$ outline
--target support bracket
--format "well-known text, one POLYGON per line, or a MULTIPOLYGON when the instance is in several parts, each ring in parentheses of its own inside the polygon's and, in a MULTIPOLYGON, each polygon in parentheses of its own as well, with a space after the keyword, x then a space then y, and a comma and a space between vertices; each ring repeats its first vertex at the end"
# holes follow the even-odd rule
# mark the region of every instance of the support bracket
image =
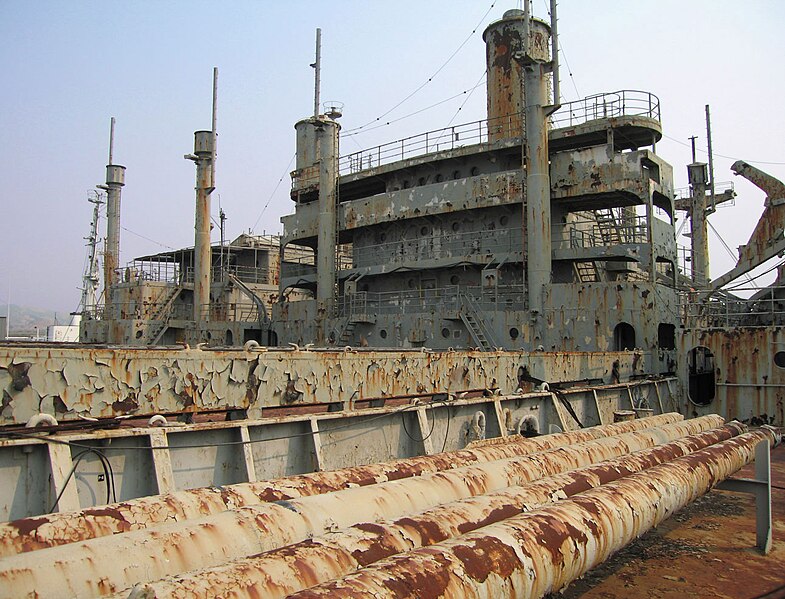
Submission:
POLYGON ((737 478, 730 478, 718 484, 715 488, 733 492, 754 494, 756 503, 756 545, 765 555, 770 552, 772 541, 771 494, 770 451, 770 445, 768 440, 759 442, 755 449, 755 479, 737 478))

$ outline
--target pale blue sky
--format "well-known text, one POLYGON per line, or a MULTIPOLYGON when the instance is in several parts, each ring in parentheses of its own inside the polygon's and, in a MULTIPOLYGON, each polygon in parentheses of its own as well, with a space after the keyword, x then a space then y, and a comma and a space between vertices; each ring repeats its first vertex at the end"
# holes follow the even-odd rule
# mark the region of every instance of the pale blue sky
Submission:
MULTIPOLYGON (((344 102, 343 128, 348 130, 381 116, 432 76, 468 37, 468 41, 435 79, 383 120, 399 118, 474 87, 484 73, 483 28, 519 2, 452 0, 236 2, 170 1, 72 1, 0 0, 0 70, 3 82, 0 117, 3 200, 0 215, 0 302, 4 304, 9 284, 12 302, 63 311, 77 308, 90 215, 87 192, 104 179, 110 116, 117 117, 115 161, 128 167, 123 194, 121 264, 139 255, 193 244, 194 166, 182 156, 192 150, 194 130, 209 128, 212 66, 219 66, 219 154, 213 212, 218 215, 218 194, 227 216, 230 239, 257 223, 256 232, 280 232, 280 217, 291 211, 288 171, 294 148, 294 122, 312 112, 314 31, 323 28, 323 99, 344 102)), ((704 104, 711 103, 718 182, 732 179, 728 168, 735 158, 780 163, 757 166, 785 180, 785 122, 783 77, 785 4, 777 1, 659 1, 563 0, 559 5, 561 42, 573 79, 562 60, 562 91, 565 101, 604 91, 639 88, 659 95, 666 138, 657 152, 673 165, 678 186, 686 186, 687 138, 695 133, 704 148, 704 104)), ((482 119, 485 115, 484 87, 477 88, 457 115, 466 95, 411 117, 340 142, 347 152, 447 125, 482 119)), ((762 207, 763 194, 737 177, 737 207, 721 209, 711 220, 732 248, 745 242, 762 207)), ((732 266, 725 250, 712 239, 713 277, 732 266)), ((535 1, 535 14, 545 15, 544 1, 535 1)))

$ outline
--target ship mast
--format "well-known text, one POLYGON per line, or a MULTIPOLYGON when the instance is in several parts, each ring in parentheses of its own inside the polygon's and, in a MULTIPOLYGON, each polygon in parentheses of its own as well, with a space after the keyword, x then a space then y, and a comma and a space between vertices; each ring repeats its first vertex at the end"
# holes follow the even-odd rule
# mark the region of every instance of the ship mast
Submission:
POLYGON ((98 227, 100 212, 100 206, 104 203, 102 194, 98 192, 92 192, 87 201, 93 204, 93 214, 91 223, 89 236, 85 238, 88 250, 87 255, 87 260, 83 277, 83 285, 79 312, 85 314, 93 311, 96 305, 97 296, 97 292, 100 282, 97 255, 98 231, 98 227))

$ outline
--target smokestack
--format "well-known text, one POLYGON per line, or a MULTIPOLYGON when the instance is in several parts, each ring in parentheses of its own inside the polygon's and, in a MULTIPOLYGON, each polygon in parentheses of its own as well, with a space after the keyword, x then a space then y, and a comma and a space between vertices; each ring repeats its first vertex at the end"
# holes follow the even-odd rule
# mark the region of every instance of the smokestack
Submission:
POLYGON ((341 125, 327 117, 323 117, 314 122, 319 156, 319 209, 317 259, 317 318, 330 318, 335 300, 336 274, 337 230, 337 214, 336 197, 338 173, 338 133, 341 125))
POLYGON ((194 161, 196 165, 196 198, 195 221, 194 266, 194 291, 193 298, 194 320, 198 323, 208 320, 209 314, 211 271, 210 218, 210 206, 211 194, 214 188, 212 174, 212 168, 214 144, 214 136, 212 131, 195 131, 194 154, 185 157, 194 161))
POLYGON ((483 33, 483 39, 486 44, 488 133, 490 142, 522 136, 525 104, 524 78, 520 58, 527 54, 536 60, 547 62, 549 58, 549 50, 548 43, 550 32, 548 25, 540 20, 528 18, 528 1, 525 10, 512 9, 505 12, 502 19, 489 25, 483 33), (524 43, 528 36, 529 44, 524 43))
POLYGON ((198 329, 198 325, 209 320, 211 274, 210 210, 211 194, 215 188, 214 184, 216 148, 217 83, 218 69, 214 67, 213 77, 212 131, 195 131, 194 154, 184 156, 196 163, 196 197, 195 220, 194 267, 193 314, 198 329))
POLYGON ((104 256, 104 287, 105 303, 107 307, 111 305, 111 289, 118 281, 117 269, 119 268, 119 258, 121 195, 121 190, 124 185, 124 180, 126 167, 113 164, 113 151, 115 118, 111 117, 110 129, 109 163, 106 167, 106 184, 98 187, 107 191, 107 227, 106 248, 104 256))

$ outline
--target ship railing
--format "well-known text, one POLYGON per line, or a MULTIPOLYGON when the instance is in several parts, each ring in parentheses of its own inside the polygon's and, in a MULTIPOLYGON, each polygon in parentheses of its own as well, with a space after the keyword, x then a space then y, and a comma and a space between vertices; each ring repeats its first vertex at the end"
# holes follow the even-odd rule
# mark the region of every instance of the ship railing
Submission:
POLYGON ((720 292, 711 297, 707 302, 703 300, 699 291, 695 290, 685 291, 680 294, 680 312, 685 325, 689 328, 717 328, 785 326, 785 287, 773 286, 765 289, 755 288, 733 288, 733 295, 720 292))
POLYGON ((618 219, 610 226, 599 223, 595 220, 589 220, 571 221, 552 234, 552 241, 555 249, 566 249, 591 248, 623 244, 646 243, 648 239, 648 224, 645 216, 633 216, 622 220, 618 219))
MULTIPOLYGON (((735 187, 733 181, 715 182, 715 195, 719 196, 729 191, 735 191, 735 187)), ((674 190, 675 199, 679 199, 686 200, 691 198, 692 192, 691 187, 685 186, 674 190)), ((707 188, 706 193, 707 201, 710 201, 710 192, 707 188)), ((733 203, 728 204, 733 206, 733 203)))
POLYGON ((640 90, 620 90, 592 95, 582 99, 563 104, 558 112, 554 113, 550 120, 551 128, 571 127, 597 119, 615 118, 623 116, 640 116, 660 120, 660 102, 658 97, 652 93, 640 90))
POLYGON ((512 228, 464 232, 452 232, 437 234, 430 234, 431 228, 426 226, 420 230, 421 237, 382 242, 362 248, 355 256, 355 267, 360 268, 382 264, 398 264, 415 261, 449 259, 468 259, 483 256, 491 256, 508 255, 516 251, 522 251, 522 241, 519 229, 512 228))
MULTIPOLYGON (((228 265, 221 267, 213 267, 211 270, 211 283, 217 283, 229 281, 229 275, 233 275, 243 282, 265 284, 270 283, 270 271, 266 268, 259 268, 250 266, 232 265, 228 265)), ((185 270, 183 282, 189 284, 194 282, 194 267, 189 267, 185 270)))
MULTIPOLYGON (((165 302, 127 302, 110 306, 98 305, 87 312, 90 317, 100 319, 115 317, 125 320, 145 320, 154 321, 161 310, 165 306, 165 302)), ((229 322, 234 321, 249 322, 258 321, 264 318, 254 303, 248 302, 212 303, 205 307, 202 316, 212 321, 229 322)), ((188 321, 194 319, 193 304, 174 303, 167 312, 167 321, 182 320, 188 321)))
MULTIPOLYGON (((202 319, 214 322, 260 322, 264 320, 264 314, 260 313, 257 306, 251 302, 233 302, 229 303, 212 303, 202 306, 200 313, 202 319)), ((173 311, 170 320, 193 320, 194 316, 193 308, 193 304, 179 304, 173 311)))
MULTIPOLYGON (((339 172, 343 175, 355 173, 413 157, 454 149, 469 145, 488 143, 490 131, 494 139, 521 137, 521 113, 516 113, 491 119, 480 120, 426 132, 341 156, 339 160, 339 172)), ((637 90, 621 90, 589 96, 583 99, 563 104, 560 110, 551 117, 550 128, 571 127, 597 119, 625 116, 644 116, 660 121, 660 103, 658 97, 649 92, 637 90)))
POLYGON ((137 281, 147 281, 171 283, 176 283, 180 280, 181 272, 181 267, 180 263, 171 261, 137 261, 135 260, 127 264, 125 268, 117 270, 118 279, 127 283, 137 281))
POLYGON ((464 296, 469 297, 478 311, 525 310, 526 293, 524 285, 498 285, 486 288, 477 286, 450 285, 428 289, 419 289, 391 292, 362 292, 362 294, 347 294, 337 297, 338 316, 350 318, 362 314, 378 314, 397 315, 430 313, 444 315, 452 313, 456 314, 461 310, 464 296))

